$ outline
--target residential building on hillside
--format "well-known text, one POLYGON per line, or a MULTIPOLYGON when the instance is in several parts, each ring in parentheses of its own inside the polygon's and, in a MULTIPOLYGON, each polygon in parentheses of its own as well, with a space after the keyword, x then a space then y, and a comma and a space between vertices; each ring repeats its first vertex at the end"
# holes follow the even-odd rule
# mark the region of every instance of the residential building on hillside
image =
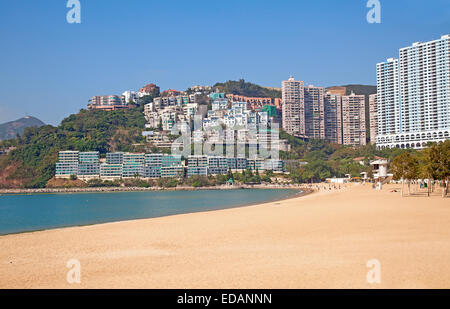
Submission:
POLYGON ((148 84, 139 90, 138 95, 140 97, 146 96, 150 95, 159 96, 160 92, 160 87, 152 83, 151 83, 149 84, 148 84))
POLYGON ((357 146, 366 144, 365 140, 366 136, 365 129, 366 125, 362 123, 366 120, 365 113, 365 95, 357 95, 343 96, 339 93, 325 92, 324 87, 304 86, 303 81, 296 81, 292 77, 288 80, 282 82, 282 87, 283 105, 282 112, 283 128, 287 133, 301 138, 312 139, 324 139, 334 143, 357 146))
POLYGON ((129 107, 121 96, 113 95, 106 95, 102 96, 94 96, 89 100, 88 109, 91 110, 99 109, 100 110, 108 110, 108 111, 120 109, 127 108, 129 107))
POLYGON ((325 133, 325 139, 332 143, 343 144, 342 135, 342 97, 336 94, 326 93, 324 100, 324 111, 325 133))
POLYGON ((125 104, 130 104, 130 103, 134 104, 138 102, 139 98, 139 93, 134 91, 126 91, 122 93, 122 99, 125 104))
POLYGON ((249 108, 254 110, 258 108, 262 108, 265 105, 269 105, 273 106, 277 108, 281 108, 282 99, 280 98, 258 97, 250 97, 238 95, 228 94, 226 96, 230 101, 235 102, 245 102, 248 104, 249 108))
POLYGON ((324 107, 324 87, 315 87, 311 85, 304 87, 304 102, 305 136, 309 138, 318 139, 325 139, 325 130, 324 107))
POLYGON ((282 121, 283 129, 289 134, 301 137, 306 137, 305 120, 304 81, 297 81, 292 77, 290 77, 289 80, 282 82, 282 121))

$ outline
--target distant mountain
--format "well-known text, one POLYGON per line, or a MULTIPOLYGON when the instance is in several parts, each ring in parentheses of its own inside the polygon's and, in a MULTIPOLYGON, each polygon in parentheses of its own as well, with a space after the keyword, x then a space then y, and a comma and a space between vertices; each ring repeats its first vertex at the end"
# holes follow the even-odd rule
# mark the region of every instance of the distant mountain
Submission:
POLYGON ((20 119, 2 124, 0 124, 0 141, 3 140, 13 139, 18 135, 22 134, 27 127, 40 127, 46 124, 41 121, 35 117, 27 116, 20 119))

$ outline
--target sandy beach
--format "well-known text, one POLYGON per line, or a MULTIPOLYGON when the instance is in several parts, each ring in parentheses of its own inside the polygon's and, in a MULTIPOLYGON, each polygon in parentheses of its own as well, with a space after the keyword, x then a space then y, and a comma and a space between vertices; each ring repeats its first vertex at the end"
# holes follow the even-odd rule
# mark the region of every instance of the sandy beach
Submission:
POLYGON ((397 185, 385 186, 382 191, 373 190, 369 185, 354 185, 339 191, 324 191, 277 202, 239 208, 166 217, 10 235, 0 237, 0 288, 450 288, 450 200, 435 196, 401 197, 399 192, 391 192, 397 185), (66 279, 68 269, 65 264, 73 258, 81 262, 81 284, 69 284, 66 279), (366 277, 369 270, 366 263, 376 258, 381 264, 381 284, 368 284, 366 277))

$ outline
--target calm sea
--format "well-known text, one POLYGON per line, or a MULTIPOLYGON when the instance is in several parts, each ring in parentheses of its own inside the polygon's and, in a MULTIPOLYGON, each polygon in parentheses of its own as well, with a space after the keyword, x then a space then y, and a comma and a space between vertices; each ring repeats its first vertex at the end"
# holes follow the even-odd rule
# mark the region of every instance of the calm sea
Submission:
POLYGON ((0 196, 0 235, 23 232, 72 226, 77 226, 136 219, 159 217, 179 214, 230 208, 249 204, 275 200, 288 197, 297 194, 299 190, 281 190, 271 189, 263 190, 244 190, 180 191, 139 192, 95 193, 59 194, 11 195, 0 196))

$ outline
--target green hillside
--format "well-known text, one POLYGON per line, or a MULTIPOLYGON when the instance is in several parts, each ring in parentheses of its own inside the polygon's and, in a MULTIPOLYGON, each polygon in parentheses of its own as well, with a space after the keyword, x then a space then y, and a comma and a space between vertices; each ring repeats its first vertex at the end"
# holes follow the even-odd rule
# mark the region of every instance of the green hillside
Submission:
POLYGON ((228 81, 224 83, 216 83, 213 88, 217 88, 220 92, 251 97, 262 97, 281 98, 281 91, 274 89, 267 88, 248 82, 244 82, 246 80, 242 79, 238 81, 228 81))
POLYGON ((134 151, 132 144, 143 141, 142 132, 145 122, 141 107, 136 109, 112 111, 92 111, 82 110, 77 114, 72 115, 63 120, 59 126, 55 127, 48 125, 37 128, 27 128, 18 139, 0 142, 0 149, 12 146, 18 147, 7 155, 0 157, 0 187, 44 187, 47 181, 54 176, 58 152, 64 150, 92 151, 97 150, 103 153, 110 151, 134 151))

